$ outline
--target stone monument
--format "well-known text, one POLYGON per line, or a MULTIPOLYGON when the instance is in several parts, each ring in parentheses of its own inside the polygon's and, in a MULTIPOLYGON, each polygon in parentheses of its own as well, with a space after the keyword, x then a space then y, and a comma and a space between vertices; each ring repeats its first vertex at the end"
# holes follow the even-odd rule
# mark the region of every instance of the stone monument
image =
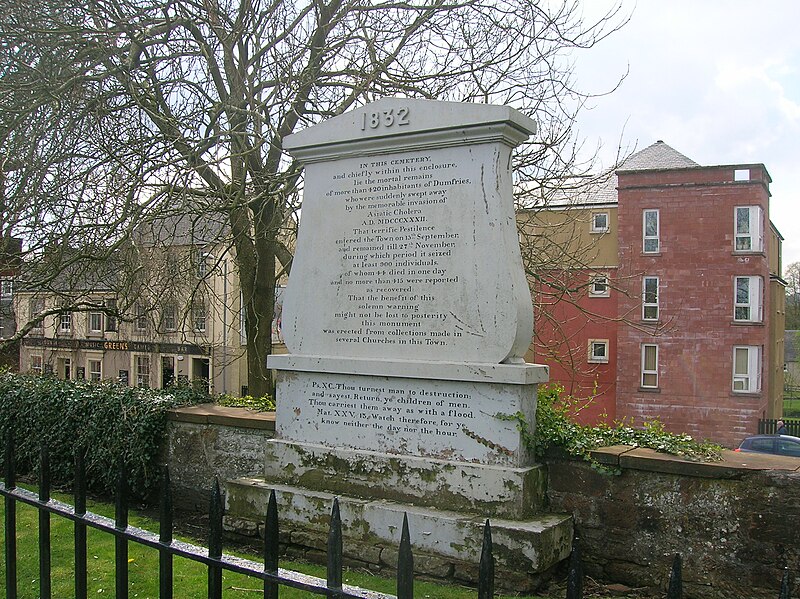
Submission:
POLYGON ((284 301, 282 328, 289 354, 271 356, 267 364, 278 372, 276 438, 268 444, 264 479, 229 482, 229 508, 240 516, 262 512, 266 496, 259 490, 274 487, 284 508, 301 528, 330 509, 332 496, 339 496, 345 537, 365 550, 398 544, 403 511, 408 513, 413 549, 465 573, 479 558, 483 519, 491 519, 499 565, 515 572, 541 573, 568 554, 572 527, 568 517, 542 514, 544 476, 526 447, 518 426, 520 418, 534 428, 537 384, 547 381, 547 367, 524 363, 533 328, 531 297, 521 260, 512 195, 511 153, 536 130, 536 123, 510 107, 394 98, 385 98, 285 138, 284 146, 305 167, 303 211, 294 262, 284 301))

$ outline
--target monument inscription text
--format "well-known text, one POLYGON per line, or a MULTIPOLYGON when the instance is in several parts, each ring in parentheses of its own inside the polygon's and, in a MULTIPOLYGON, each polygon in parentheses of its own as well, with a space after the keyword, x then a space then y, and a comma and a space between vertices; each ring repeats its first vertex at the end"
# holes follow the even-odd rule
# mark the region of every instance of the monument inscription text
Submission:
POLYGON ((328 284, 336 288, 336 307, 321 332, 337 343, 438 346, 463 335, 469 326, 453 311, 446 309, 461 276, 457 260, 469 241, 461 231, 451 230, 452 219, 447 216, 454 209, 454 199, 473 185, 473 181, 451 151, 444 157, 437 157, 434 153, 406 154, 370 160, 352 160, 330 176, 324 196, 330 201, 330 208, 344 224, 334 242, 338 266, 335 277, 328 284))

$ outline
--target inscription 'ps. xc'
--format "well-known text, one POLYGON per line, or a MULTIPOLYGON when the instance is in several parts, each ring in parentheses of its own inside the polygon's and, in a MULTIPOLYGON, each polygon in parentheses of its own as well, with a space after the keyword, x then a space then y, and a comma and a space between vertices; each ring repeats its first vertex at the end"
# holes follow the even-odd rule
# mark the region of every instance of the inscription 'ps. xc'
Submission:
POLYGON ((407 107, 400 107, 396 109, 390 109, 382 111, 374 111, 362 113, 361 122, 361 130, 363 131, 368 128, 375 129, 382 127, 404 126, 410 124, 410 109, 407 107))

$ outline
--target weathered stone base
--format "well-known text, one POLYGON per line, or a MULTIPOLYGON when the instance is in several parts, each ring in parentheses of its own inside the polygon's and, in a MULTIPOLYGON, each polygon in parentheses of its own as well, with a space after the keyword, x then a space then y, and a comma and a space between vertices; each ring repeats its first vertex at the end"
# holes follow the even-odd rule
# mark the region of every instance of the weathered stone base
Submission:
POLYGON ((452 511, 467 512, 511 519, 526 519, 544 511, 546 474, 543 466, 509 467, 390 454, 372 451, 331 448, 320 445, 272 439, 266 443, 265 477, 278 484, 301 486, 310 490, 387 500, 452 511))
MULTIPOLYGON (((344 541, 344 554, 352 566, 366 567, 374 571, 392 570, 396 565, 403 515, 407 514, 417 573, 426 577, 475 583, 482 542, 485 517, 380 500, 370 500, 283 485, 270 484, 260 479, 240 479, 226 483, 226 525, 229 531, 254 536, 263 536, 263 520, 271 490, 275 491, 278 504, 281 538, 290 553, 298 553, 307 559, 324 558, 330 513, 334 498, 338 496, 344 541)), ((544 515, 528 520, 491 519, 498 587, 528 592, 545 580, 556 564, 569 555, 572 535, 571 517, 567 515, 544 515)))

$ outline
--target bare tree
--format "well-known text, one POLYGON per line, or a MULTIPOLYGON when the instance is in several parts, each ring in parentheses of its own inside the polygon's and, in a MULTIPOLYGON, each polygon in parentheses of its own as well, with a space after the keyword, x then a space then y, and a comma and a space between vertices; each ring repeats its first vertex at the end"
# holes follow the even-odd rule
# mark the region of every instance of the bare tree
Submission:
POLYGON ((512 105, 540 121, 539 140, 516 155, 520 188, 551 189, 547 182, 577 171, 574 121, 587 96, 574 88, 570 51, 589 48, 626 22, 618 6, 596 21, 586 22, 579 1, 543 2, 536 0, 426 0, 363 2, 356 0, 197 0, 59 0, 7 0, 0 22, 4 70, 0 79, 1 156, 27 156, 6 169, 4 203, 14 200, 13 219, 2 222, 4 234, 22 237, 30 253, 54 246, 73 248, 68 259, 101 259, 109 248, 119 248, 139 219, 179 211, 188 205, 226 217, 244 298, 250 393, 257 395, 270 391, 272 382, 265 364, 270 348, 277 261, 288 269, 291 254, 283 242, 285 230, 293 227, 302 196, 301 168, 283 152, 283 138, 295 131, 382 96, 395 95, 512 105))
POLYGON ((786 322, 785 326, 786 330, 796 330, 800 329, 800 262, 795 262, 785 267, 786 291, 786 322))

